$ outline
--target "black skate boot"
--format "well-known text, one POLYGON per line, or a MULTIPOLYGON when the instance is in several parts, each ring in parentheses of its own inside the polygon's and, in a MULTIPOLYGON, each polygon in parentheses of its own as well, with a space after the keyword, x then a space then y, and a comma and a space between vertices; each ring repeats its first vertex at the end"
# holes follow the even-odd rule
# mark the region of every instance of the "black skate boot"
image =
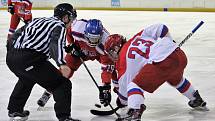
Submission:
POLYGON ((50 92, 46 91, 45 91, 42 96, 37 102, 37 103, 40 107, 44 107, 45 105, 48 101, 52 94, 50 92))
POLYGON ((70 117, 65 118, 59 119, 59 121, 80 121, 82 120, 76 119, 74 119, 70 117))
POLYGON ((9 121, 26 121, 27 120, 29 115, 30 115, 30 112, 27 110, 24 111, 20 113, 20 112, 7 113, 9 114, 7 115, 11 118, 10 119, 9 121))
POLYGON ((129 109, 126 115, 126 116, 118 118, 116 121, 141 121, 141 117, 143 112, 145 111, 146 107, 144 104, 142 104, 140 109, 129 109))
POLYGON ((200 110, 208 110, 206 106, 206 102, 202 99, 197 89, 196 92, 192 95, 197 99, 189 101, 188 104, 189 106, 195 109, 200 110))

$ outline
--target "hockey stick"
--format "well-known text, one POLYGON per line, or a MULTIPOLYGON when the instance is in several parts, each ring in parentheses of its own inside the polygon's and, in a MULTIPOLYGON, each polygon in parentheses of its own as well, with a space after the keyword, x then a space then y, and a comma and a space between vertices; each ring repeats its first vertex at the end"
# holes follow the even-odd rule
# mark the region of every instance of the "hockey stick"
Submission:
POLYGON ((187 35, 184 39, 184 40, 181 41, 178 46, 180 47, 193 35, 204 23, 202 20, 192 31, 192 32, 187 35))
POLYGON ((99 89, 99 86, 91 73, 89 69, 82 58, 81 56, 80 59, 85 68, 93 81, 97 88, 99 89))
POLYGON ((27 21, 26 23, 22 17, 20 17, 20 20, 25 24, 27 24, 27 21))
MULTIPOLYGON (((82 58, 80 57, 80 59, 82 63, 90 76, 91 78, 98 89, 100 91, 99 87, 93 76, 82 58)), ((110 103, 108 104, 111 109, 112 112, 111 112, 112 114, 110 114, 111 116, 114 112, 118 118, 120 118, 120 115, 116 112, 116 108, 114 109, 113 106, 110 103), (113 113, 112 113, 113 112, 113 113)), ((96 115, 96 112, 94 113, 94 111, 91 110, 90 111, 92 114, 96 115)), ((117 109, 118 110, 118 109, 117 109)))
MULTIPOLYGON (((116 107, 115 109, 107 111, 92 110, 90 110, 92 114, 102 116, 111 115, 119 109, 119 107, 116 107)), ((194 33, 202 26, 204 22, 202 20, 192 31, 192 32, 187 35, 184 39, 184 40, 181 41, 178 46, 181 47, 194 33)))
POLYGON ((115 114, 113 113, 115 112, 120 108, 118 107, 114 108, 114 109, 107 111, 94 110, 90 110, 90 111, 93 115, 104 116, 115 114))
MULTIPOLYGON (((19 17, 20 21, 21 21, 25 24, 27 24, 27 21, 26 23, 23 17, 19 17)), ((16 14, 15 12, 14 14, 16 14)), ((18 16, 18 15, 17 14, 17 16, 18 16)))

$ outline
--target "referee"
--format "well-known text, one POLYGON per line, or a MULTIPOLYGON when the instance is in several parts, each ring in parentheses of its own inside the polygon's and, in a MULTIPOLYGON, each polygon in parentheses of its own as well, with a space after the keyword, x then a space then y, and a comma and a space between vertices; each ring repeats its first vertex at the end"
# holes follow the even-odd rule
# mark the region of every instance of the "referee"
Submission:
POLYGON ((66 64, 64 58, 64 49, 66 42, 66 29, 77 16, 75 9, 73 9, 73 6, 67 3, 63 3, 56 6, 54 10, 54 17, 45 18, 47 17, 33 19, 33 21, 17 30, 7 44, 7 51, 6 62, 10 70, 18 77, 18 81, 15 86, 9 100, 8 109, 9 110, 8 114, 12 121, 17 121, 18 118, 21 121, 26 121, 30 113, 28 110, 24 110, 24 107, 33 87, 36 83, 53 93, 53 97, 55 101, 54 109, 57 117, 60 121, 78 121, 80 120, 70 118, 71 106, 71 91, 72 85, 69 79, 67 78, 71 70, 66 64), (53 65, 48 60, 49 58, 53 58, 60 69, 60 71, 53 65))

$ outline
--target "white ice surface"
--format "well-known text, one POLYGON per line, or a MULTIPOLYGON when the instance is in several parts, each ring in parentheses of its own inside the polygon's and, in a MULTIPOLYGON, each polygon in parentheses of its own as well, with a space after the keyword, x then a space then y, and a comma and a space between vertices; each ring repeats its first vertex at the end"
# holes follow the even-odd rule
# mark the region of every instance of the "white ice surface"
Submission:
MULTIPOLYGON (((159 23, 164 23, 168 26, 173 37, 178 43, 201 21, 205 22, 203 26, 184 44, 182 48, 188 56, 188 64, 184 74, 191 82, 195 88, 199 90, 202 97, 207 101, 209 110, 211 111, 205 112, 192 111, 187 105, 188 99, 183 96, 167 84, 162 85, 157 91, 152 94, 145 94, 147 109, 142 116, 142 121, 215 121, 215 63, 215 19, 215 13, 171 12, 162 12, 124 11, 78 11, 78 18, 97 18, 102 20, 103 24, 110 33, 121 33, 129 38, 146 26, 150 24, 159 23)), ((84 121, 113 121, 117 117, 114 115, 103 117, 98 117, 90 114, 89 110, 95 108, 94 104, 99 102, 98 99, 98 91, 92 80, 83 66, 82 65, 70 80, 73 82, 72 97, 72 113, 73 117, 78 118, 84 121)), ((6 47, 5 49, 7 32, 8 32, 10 15, 5 11, 1 10, 0 13, 0 85, 0 121, 8 121, 7 112, 7 106, 9 98, 17 79, 11 71, 7 67, 5 61, 6 47)), ((31 114, 28 121, 57 121, 53 108, 54 101, 51 98, 44 111, 37 111, 37 106, 36 102, 44 91, 45 90, 36 84, 27 102, 25 109, 30 110, 31 114)), ((90 61, 86 63, 96 80, 100 83, 100 67, 98 62, 90 61)), ((53 12, 51 11, 44 11, 37 10, 33 11, 33 17, 52 16, 53 12)), ((115 108, 115 94, 112 104, 115 108)), ((110 108, 106 108, 108 111, 110 108)))

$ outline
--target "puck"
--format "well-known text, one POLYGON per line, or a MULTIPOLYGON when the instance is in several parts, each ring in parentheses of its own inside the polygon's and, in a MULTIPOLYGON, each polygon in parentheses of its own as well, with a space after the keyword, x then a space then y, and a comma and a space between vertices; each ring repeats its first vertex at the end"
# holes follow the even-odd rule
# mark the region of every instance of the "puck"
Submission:
POLYGON ((95 104, 95 105, 97 108, 101 108, 101 105, 99 104, 95 104))

